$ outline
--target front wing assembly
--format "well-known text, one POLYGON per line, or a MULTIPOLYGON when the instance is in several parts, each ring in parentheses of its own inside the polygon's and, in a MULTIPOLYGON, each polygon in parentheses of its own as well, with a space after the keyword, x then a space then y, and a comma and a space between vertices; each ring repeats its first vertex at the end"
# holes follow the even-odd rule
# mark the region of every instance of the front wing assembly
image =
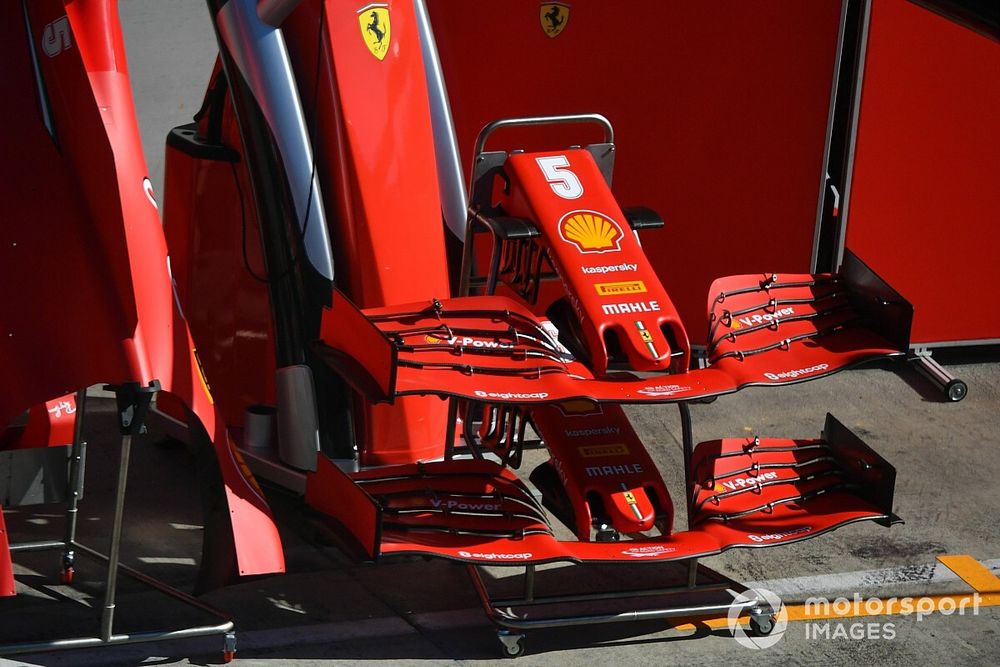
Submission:
POLYGON ((462 459, 384 467, 347 473, 323 456, 307 485, 306 502, 335 520, 358 556, 369 559, 402 554, 422 554, 481 564, 518 565, 559 561, 586 562, 658 562, 703 557, 736 547, 764 547, 807 539, 854 521, 873 520, 886 525, 900 521, 891 511, 896 470, 829 414, 821 439, 810 440, 742 438, 701 443, 695 448, 693 460, 695 491, 689 530, 668 535, 636 536, 630 541, 600 542, 561 540, 532 492, 507 468, 487 460, 462 459))
POLYGON ((554 327, 511 299, 495 296, 458 298, 359 311, 342 293, 334 292, 332 308, 325 312, 317 351, 371 402, 392 402, 396 396, 434 394, 491 403, 537 404, 578 399, 619 403, 658 403, 684 401, 729 393, 750 385, 781 385, 822 377, 872 359, 905 354, 913 308, 858 260, 851 257, 840 274, 750 275, 721 278, 712 285, 709 307, 708 367, 682 373, 639 376, 625 371, 597 377, 559 343, 554 327))

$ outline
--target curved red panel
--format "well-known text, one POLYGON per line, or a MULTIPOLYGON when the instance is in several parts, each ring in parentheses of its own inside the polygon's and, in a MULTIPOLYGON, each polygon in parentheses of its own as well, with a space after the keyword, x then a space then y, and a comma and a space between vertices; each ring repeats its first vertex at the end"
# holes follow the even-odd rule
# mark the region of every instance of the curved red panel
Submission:
POLYGON ((1 19, 4 71, 10 71, 17 88, 10 127, 24 127, 23 132, 5 132, 4 158, 17 154, 26 161, 4 179, 4 199, 14 210, 5 220, 0 267, 0 291, 8 317, 0 346, 0 372, 5 373, 7 391, 0 393, 0 417, 7 421, 26 407, 92 384, 159 381, 163 390, 175 393, 193 410, 212 437, 226 486, 239 570, 246 575, 280 571, 284 566, 278 535, 262 495, 236 461, 195 355, 187 326, 174 304, 165 240, 148 180, 126 67, 116 3, 109 0, 82 0, 74 2, 31 2, 24 16, 18 3, 5 3, 1 19), (28 25, 34 48, 28 46, 28 25))

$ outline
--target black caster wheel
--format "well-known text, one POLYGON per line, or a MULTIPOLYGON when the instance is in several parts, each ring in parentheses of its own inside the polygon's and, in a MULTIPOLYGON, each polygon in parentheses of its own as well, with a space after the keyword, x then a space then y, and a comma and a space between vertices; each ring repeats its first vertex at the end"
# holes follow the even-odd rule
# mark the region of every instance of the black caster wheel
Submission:
POLYGON ((773 630, 775 626, 775 614, 769 610, 758 612, 751 611, 749 622, 751 633, 755 636, 763 637, 769 635, 773 630))
POLYGON ((524 635, 517 634, 506 631, 499 631, 498 636, 501 643, 503 655, 507 658, 516 658, 524 654, 525 650, 525 639, 524 635))
POLYGON ((968 388, 966 382, 956 379, 947 384, 944 391, 948 401, 953 402, 961 401, 968 394, 968 388))

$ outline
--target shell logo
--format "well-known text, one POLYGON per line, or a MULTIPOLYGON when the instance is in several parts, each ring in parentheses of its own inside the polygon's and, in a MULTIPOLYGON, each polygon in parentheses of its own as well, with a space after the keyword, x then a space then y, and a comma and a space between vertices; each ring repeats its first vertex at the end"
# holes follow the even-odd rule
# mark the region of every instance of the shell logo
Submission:
POLYGON ((562 240, 575 245, 580 252, 586 254, 612 252, 620 252, 620 242, 624 235, 620 225, 608 216, 594 211, 581 210, 567 213, 559 223, 559 233, 562 240))

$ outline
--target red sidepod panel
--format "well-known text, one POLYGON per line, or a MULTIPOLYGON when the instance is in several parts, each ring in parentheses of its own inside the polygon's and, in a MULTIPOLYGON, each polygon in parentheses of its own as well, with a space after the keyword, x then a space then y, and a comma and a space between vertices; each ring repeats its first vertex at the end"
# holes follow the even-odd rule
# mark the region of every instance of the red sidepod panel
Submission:
MULTIPOLYGON (((766 2, 693 2, 686 0, 570 0, 561 33, 551 38, 544 29, 537 0, 427 0, 446 82, 463 166, 468 169, 476 136, 485 124, 499 118, 590 112, 603 113, 615 125, 617 149, 613 191, 623 206, 650 205, 663 216, 667 227, 642 235, 651 262, 673 299, 689 332, 700 334, 702 296, 714 277, 775 267, 798 272, 809 271, 817 210, 823 179, 823 154, 836 57, 841 0, 770 0, 766 2)), ((514 129, 489 144, 498 149, 552 149, 599 140, 599 134, 583 127, 514 129)))
MULTIPOLYGON (((4 213, 0 244, 0 373, 5 379, 5 389, 0 394, 0 422, 4 427, 25 409, 99 380, 118 381, 128 378, 129 364, 121 343, 133 333, 137 319, 122 216, 114 170, 114 156, 102 128, 102 120, 61 3, 49 2, 29 5, 34 53, 29 45, 21 3, 3 3, 0 7, 0 34, 5 102, 0 108, 6 130, 0 135, 3 176, 0 180, 4 213), (49 122, 57 133, 55 140, 48 132, 40 104, 40 90, 45 91, 49 122), (33 52, 45 81, 44 89, 38 88, 32 60, 33 52), (47 34, 59 39, 60 50, 40 44, 47 34)), ((141 177, 135 187, 141 192, 141 177)))
MULTIPOLYGON (((381 58, 371 51, 365 39, 377 33, 366 30, 372 8, 352 0, 325 0, 324 51, 317 74, 315 50, 319 3, 304 4, 284 28, 305 108, 315 108, 314 145, 328 203, 335 223, 330 230, 337 266, 337 283, 358 303, 373 307, 427 298, 445 298, 450 294, 428 101, 423 63, 412 2, 386 1, 387 15, 380 19, 387 48, 379 49, 381 58)), ((361 405, 358 432, 363 461, 369 464, 399 463, 442 456, 447 408, 439 399, 412 397, 392 407, 361 405)))
MULTIPOLYGON (((266 274, 255 207, 248 201, 241 202, 240 196, 252 192, 245 161, 234 163, 219 159, 202 159, 186 154, 168 144, 166 151, 165 186, 162 209, 176 291, 193 335, 199 343, 199 353, 222 415, 229 427, 242 426, 247 406, 255 404, 274 405, 275 356, 272 315, 265 282, 258 279, 266 274)), ((230 104, 224 104, 222 143, 228 146, 240 146, 240 137, 230 104)))
POLYGON ((110 0, 30 3, 27 13, 39 73, 36 79, 25 34, 26 18, 16 3, 6 3, 2 22, 4 69, 20 89, 8 92, 18 114, 5 125, 20 130, 4 134, 6 159, 15 154, 22 163, 5 171, 3 198, 14 214, 6 217, 0 274, 5 310, 11 317, 0 345, 0 362, 10 390, 0 397, 0 414, 8 420, 27 406, 93 383, 159 380, 164 390, 179 395, 200 419, 213 441, 226 486, 240 574, 256 574, 283 570, 283 558, 277 533, 262 496, 235 455, 198 365, 186 324, 175 308, 167 264, 167 251, 142 153, 116 7, 110 0), (40 308, 58 309, 59 318, 39 313, 40 308))

